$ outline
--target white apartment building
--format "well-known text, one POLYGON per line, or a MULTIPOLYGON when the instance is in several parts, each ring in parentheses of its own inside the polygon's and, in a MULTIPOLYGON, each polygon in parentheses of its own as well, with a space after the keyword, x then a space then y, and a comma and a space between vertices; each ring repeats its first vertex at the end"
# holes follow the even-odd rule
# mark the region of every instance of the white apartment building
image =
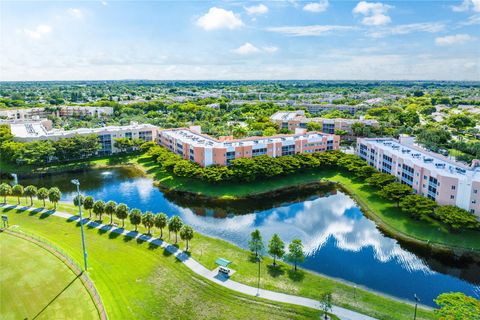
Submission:
POLYGON ((96 117, 109 116, 113 114, 113 107, 100 107, 78 106, 57 106, 59 107, 39 108, 28 108, 8 109, 0 110, 0 119, 12 121, 19 120, 36 120, 50 116, 64 117, 79 116, 87 116, 96 117))
POLYGON ((357 139, 356 154, 380 171, 394 175, 399 181, 412 187, 415 192, 434 200, 441 205, 455 205, 471 212, 480 217, 480 164, 479 160, 474 160, 471 167, 438 154, 427 151, 414 143, 413 137, 401 136, 399 140, 391 138, 361 138, 357 139))
POLYGON ((41 122, 23 122, 21 123, 14 123, 10 124, 11 132, 14 137, 14 141, 22 142, 26 142, 38 140, 56 140, 64 138, 70 138, 79 135, 89 135, 93 134, 97 135, 102 146, 101 150, 99 150, 99 155, 108 155, 119 151, 114 146, 115 138, 122 138, 141 139, 145 141, 156 141, 158 128, 150 124, 139 124, 135 123, 125 126, 109 126, 98 128, 84 128, 72 130, 55 129, 51 130, 41 122))

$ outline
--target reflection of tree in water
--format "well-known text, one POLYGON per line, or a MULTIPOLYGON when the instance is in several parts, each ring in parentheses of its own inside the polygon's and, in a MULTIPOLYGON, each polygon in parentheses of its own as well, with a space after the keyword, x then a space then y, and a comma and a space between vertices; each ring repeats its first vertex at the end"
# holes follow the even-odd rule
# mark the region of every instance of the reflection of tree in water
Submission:
POLYGON ((323 197, 336 194, 337 191, 334 183, 312 183, 305 185, 285 188, 266 193, 258 194, 235 200, 214 198, 178 191, 162 190, 166 199, 171 202, 181 207, 190 209, 196 214, 200 216, 211 216, 217 218, 226 218, 232 215, 237 215, 248 214, 254 212, 263 211, 282 206, 289 203, 300 202, 319 197, 323 197))

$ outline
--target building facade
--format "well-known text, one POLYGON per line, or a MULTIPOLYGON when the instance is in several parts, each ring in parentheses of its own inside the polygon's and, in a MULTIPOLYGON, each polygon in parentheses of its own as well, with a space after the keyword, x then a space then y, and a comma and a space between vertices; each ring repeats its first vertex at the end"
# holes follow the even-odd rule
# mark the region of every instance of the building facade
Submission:
POLYGON ((361 123, 367 126, 378 128, 379 124, 377 120, 357 119, 350 119, 336 118, 332 119, 316 117, 314 118, 307 118, 303 110, 298 110, 296 111, 281 111, 277 112, 270 117, 270 120, 275 123, 281 128, 285 128, 294 131, 298 128, 307 128, 307 124, 311 122, 318 123, 321 127, 320 131, 331 134, 335 133, 336 130, 346 131, 348 137, 353 137, 352 125, 355 123, 361 123))
POLYGON ((23 121, 28 120, 36 120, 46 118, 50 116, 65 117, 83 116, 100 117, 113 115, 113 107, 99 107, 77 106, 57 106, 59 107, 39 108, 26 108, 10 109, 0 110, 0 119, 8 120, 12 121, 19 120, 23 121))
POLYGON ((229 165, 231 161, 238 158, 247 157, 249 158, 261 155, 267 155, 273 157, 303 153, 307 153, 320 152, 339 149, 340 137, 335 135, 316 132, 306 132, 306 130, 297 130, 297 134, 279 135, 268 137, 251 137, 243 139, 233 139, 230 137, 223 137, 216 139, 202 133, 199 127, 161 130, 158 134, 158 143, 164 147, 180 155, 184 158, 198 163, 202 166, 217 165, 229 165))
POLYGON ((409 185, 417 193, 434 200, 441 205, 455 205, 471 212, 480 217, 480 169, 478 160, 473 162, 471 167, 435 153, 430 152, 414 144, 413 137, 401 136, 399 140, 391 138, 359 138, 356 147, 356 154, 365 160, 379 171, 393 175, 402 183, 409 185))
POLYGON ((98 128, 86 128, 71 130, 60 130, 56 129, 50 130, 46 127, 44 122, 23 122, 21 123, 11 123, 10 126, 14 141, 21 142, 26 142, 38 140, 58 140, 64 138, 69 138, 81 135, 89 135, 93 134, 97 135, 101 144, 101 148, 98 153, 100 155, 107 155, 120 151, 114 145, 115 139, 120 138, 141 139, 145 141, 156 141, 158 128, 150 124, 139 124, 133 123, 126 126, 109 126, 98 128))

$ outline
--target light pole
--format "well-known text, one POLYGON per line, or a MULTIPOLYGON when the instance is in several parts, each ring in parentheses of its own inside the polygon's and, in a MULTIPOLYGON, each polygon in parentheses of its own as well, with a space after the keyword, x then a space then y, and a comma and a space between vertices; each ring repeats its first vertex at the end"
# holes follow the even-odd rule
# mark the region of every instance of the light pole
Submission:
POLYGON ((80 225, 81 233, 82 245, 84 261, 84 270, 87 271, 87 253, 86 249, 84 236, 83 221, 81 207, 82 207, 81 203, 80 188, 80 183, 77 178, 70 181, 72 184, 76 185, 77 189, 77 198, 79 210, 80 225))
POLYGON ((420 299, 416 296, 418 295, 414 294, 415 303, 414 316, 414 320, 416 320, 417 309, 417 305, 420 301, 420 299))
POLYGON ((259 292, 260 280, 260 274, 261 258, 259 254, 258 256, 258 275, 257 290, 257 296, 259 296, 259 292))

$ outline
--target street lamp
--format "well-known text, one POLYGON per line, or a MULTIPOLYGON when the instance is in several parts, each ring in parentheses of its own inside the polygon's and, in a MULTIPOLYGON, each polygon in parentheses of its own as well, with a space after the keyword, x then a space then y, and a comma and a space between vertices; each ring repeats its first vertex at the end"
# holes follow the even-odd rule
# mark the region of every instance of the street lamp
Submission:
POLYGON ((70 182, 75 185, 76 185, 77 189, 77 198, 79 210, 80 225, 81 233, 82 245, 84 261, 84 270, 87 271, 87 253, 86 249, 84 236, 83 221, 81 207, 82 207, 81 203, 80 192, 80 183, 78 179, 74 179, 70 182))
POLYGON ((258 275, 257 290, 257 296, 259 296, 259 292, 260 280, 260 274, 261 258, 259 254, 258 256, 258 275))
POLYGON ((416 296, 418 295, 414 294, 415 304, 414 316, 414 320, 416 320, 417 309, 417 305, 420 301, 420 299, 416 296))

